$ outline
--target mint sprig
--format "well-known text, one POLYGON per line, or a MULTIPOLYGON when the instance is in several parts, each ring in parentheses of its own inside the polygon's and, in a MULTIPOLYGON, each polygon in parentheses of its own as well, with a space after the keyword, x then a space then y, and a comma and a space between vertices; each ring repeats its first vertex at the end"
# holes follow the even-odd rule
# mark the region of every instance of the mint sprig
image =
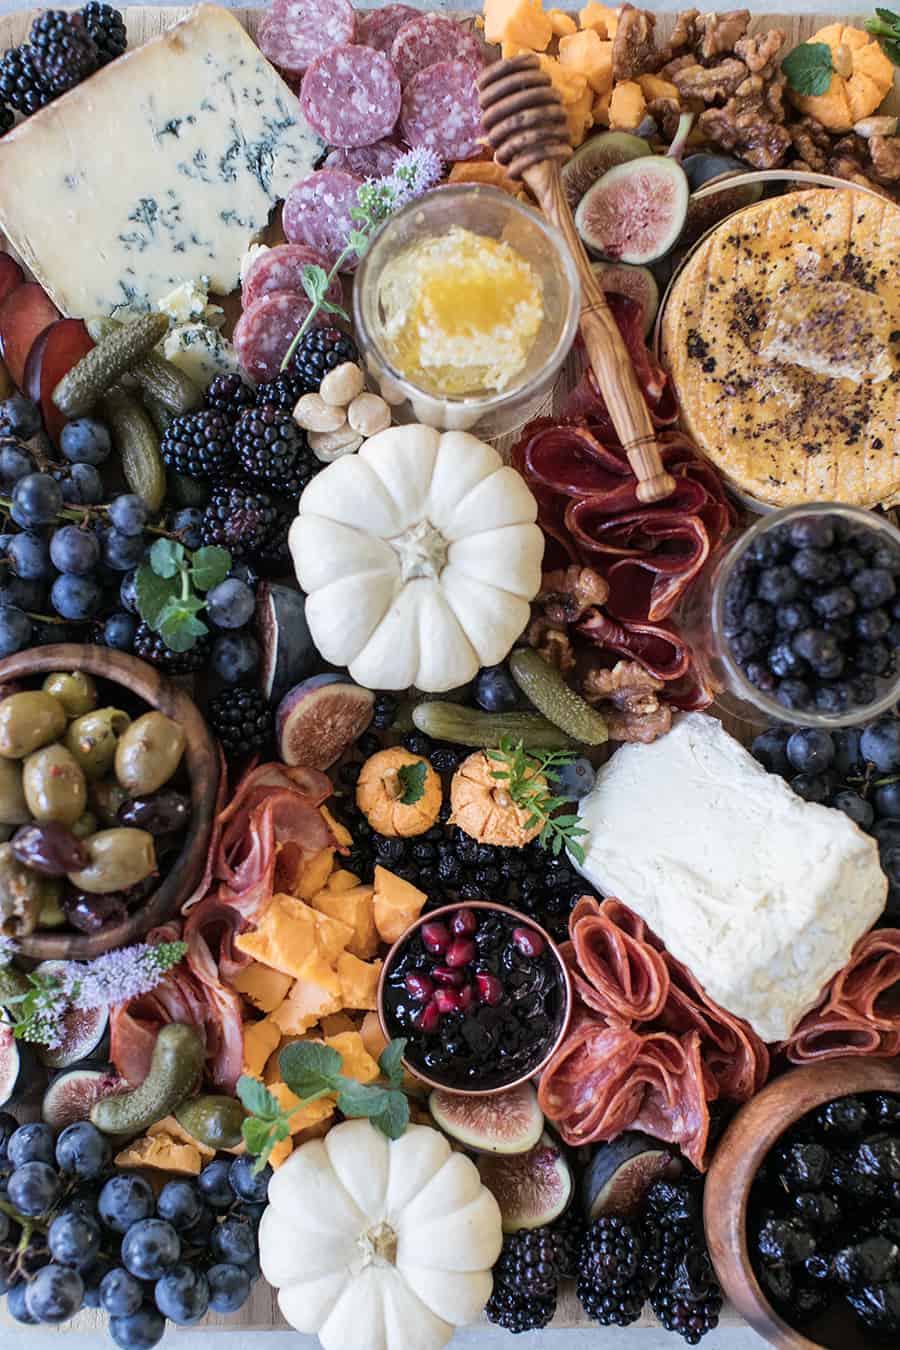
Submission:
POLYGON ((414 805, 423 797, 427 771, 427 765, 421 761, 416 763, 403 765, 397 771, 399 780, 403 790, 399 798, 400 805, 414 805))
POLYGON ((885 52, 894 65, 900 66, 900 15, 887 9, 877 7, 875 11, 876 18, 868 20, 865 26, 867 31, 872 35, 878 37, 885 52))
POLYGON ((819 42, 813 43, 800 43, 782 62, 782 68, 793 91, 802 96, 823 96, 829 89, 834 69, 831 49, 827 44, 819 42))
POLYGON ((147 625, 161 636, 168 647, 175 652, 187 652, 210 630, 200 616, 207 603, 199 593, 206 593, 225 579, 231 568, 231 556, 228 550, 214 546, 203 547, 191 553, 181 542, 161 537, 155 541, 150 551, 149 560, 138 569, 136 577, 136 593, 138 612, 147 625))
POLYGON ((402 1060, 407 1040, 397 1039, 390 1042, 378 1060, 382 1078, 376 1083, 364 1084, 342 1073, 342 1055, 332 1047, 314 1042, 293 1042, 281 1051, 278 1062, 282 1080, 292 1093, 300 1099, 296 1107, 285 1111, 265 1085, 250 1076, 242 1075, 237 1081, 237 1094, 248 1115, 242 1125, 242 1134, 248 1151, 257 1156, 253 1171, 256 1175, 264 1168, 276 1144, 290 1136, 290 1118, 308 1104, 331 1094, 336 1094, 338 1109, 349 1118, 365 1118, 390 1139, 400 1138, 409 1122, 409 1103, 402 1089, 402 1060))

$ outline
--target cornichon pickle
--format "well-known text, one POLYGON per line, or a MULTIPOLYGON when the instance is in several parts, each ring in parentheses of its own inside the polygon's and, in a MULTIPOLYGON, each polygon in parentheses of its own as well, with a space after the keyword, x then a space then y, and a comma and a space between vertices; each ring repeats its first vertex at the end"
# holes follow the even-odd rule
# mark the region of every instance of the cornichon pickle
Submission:
POLYGON ((513 650, 508 659, 509 670, 515 683, 541 713, 575 740, 583 744, 594 746, 605 743, 608 738, 607 724, 603 716, 566 684, 560 672, 546 661, 532 647, 513 650))
POLYGON ((132 491, 143 498, 153 511, 160 509, 165 493, 165 472, 159 449, 159 437, 149 417, 140 402, 123 389, 117 386, 107 391, 101 401, 102 415, 110 429, 127 484, 132 491))
POLYGON ((241 1104, 234 1098, 221 1095, 206 1094, 184 1101, 175 1111, 175 1118, 192 1137, 214 1149, 231 1149, 240 1145, 242 1138, 242 1124, 245 1114, 241 1104))
POLYGON ((558 727, 538 713, 516 712, 492 714, 440 701, 422 702, 413 709, 412 719, 416 728, 431 737, 473 747, 498 748, 504 735, 523 742, 527 748, 563 749, 572 745, 572 740, 558 727))
POLYGON ((168 322, 165 316, 159 313, 142 315, 105 336, 66 374, 53 391, 52 400, 60 411, 68 418, 76 418, 89 412, 105 392, 113 386, 122 374, 130 370, 153 350, 168 330, 168 322))
MULTIPOLYGON (((199 407, 203 398, 202 390, 190 377, 171 362, 151 351, 147 356, 133 365, 128 372, 135 382, 154 399, 159 401, 171 414, 180 415, 199 407)), ((101 341, 113 334, 122 330, 122 322, 106 317, 96 317, 87 321, 86 325, 91 337, 96 341, 101 341)))
POLYGON ((205 1048, 195 1028, 179 1023, 169 1023, 159 1031, 154 1047, 149 1071, 143 1082, 131 1092, 104 1098, 91 1108, 90 1119, 97 1128, 109 1135, 127 1135, 139 1133, 157 1121, 174 1112, 196 1086, 204 1067, 205 1048))

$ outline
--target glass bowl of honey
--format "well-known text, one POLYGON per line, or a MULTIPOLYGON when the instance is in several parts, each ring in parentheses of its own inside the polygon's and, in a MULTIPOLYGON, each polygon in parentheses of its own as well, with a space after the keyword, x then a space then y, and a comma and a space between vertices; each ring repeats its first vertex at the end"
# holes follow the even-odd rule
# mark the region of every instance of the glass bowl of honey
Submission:
POLYGON ((575 263, 561 234, 537 212, 509 194, 489 186, 462 184, 441 187, 411 202, 388 219, 366 251, 355 277, 353 304, 357 339, 368 370, 400 421, 413 420, 444 430, 469 430, 488 440, 517 430, 549 405, 553 387, 577 331, 580 291, 575 263))

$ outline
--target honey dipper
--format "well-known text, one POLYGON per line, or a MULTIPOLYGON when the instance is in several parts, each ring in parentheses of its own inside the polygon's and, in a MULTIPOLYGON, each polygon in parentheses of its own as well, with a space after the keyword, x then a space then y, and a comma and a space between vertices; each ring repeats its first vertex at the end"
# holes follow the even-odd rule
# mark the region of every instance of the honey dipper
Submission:
POLYGON ((663 468, 651 418, 626 348, 575 227, 561 181, 560 166, 573 152, 568 136, 566 115, 558 94, 534 54, 527 53, 488 66, 479 78, 479 93, 486 135, 498 161, 512 178, 523 180, 536 198, 545 216, 561 231, 574 258, 581 282, 582 301, 579 325, 593 372, 614 426, 638 482, 637 499, 646 504, 666 497, 674 490, 674 480, 663 468))

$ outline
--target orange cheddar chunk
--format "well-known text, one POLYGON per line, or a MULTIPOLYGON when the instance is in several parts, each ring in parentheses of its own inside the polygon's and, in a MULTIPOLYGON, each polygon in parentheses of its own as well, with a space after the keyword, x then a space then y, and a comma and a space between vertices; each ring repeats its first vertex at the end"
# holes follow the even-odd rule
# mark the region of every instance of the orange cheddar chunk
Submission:
POLYGON ((336 1100, 332 1094, 301 1106, 299 1098, 280 1080, 269 1085, 269 1090, 278 1102, 282 1111, 292 1111, 289 1124, 292 1135, 330 1117, 334 1113, 336 1100))
POLYGON ((484 0, 485 38, 487 42, 499 44, 505 42, 517 43, 526 48, 541 51, 549 44, 552 34, 551 22, 543 10, 541 0, 484 0))
POLYGON ((325 1043, 341 1055, 342 1063, 342 1071, 346 1076, 351 1077, 364 1084, 372 1082, 379 1077, 380 1071, 377 1063, 366 1050, 359 1032, 349 1032, 326 1038, 325 1043))
POLYGON ((309 954, 303 964, 299 979, 316 985, 334 995, 339 996, 341 992, 341 982, 335 968, 318 950, 309 954))
POLYGON ((294 1147, 295 1149, 300 1147, 300 1145, 310 1140, 323 1138, 328 1133, 332 1123, 331 1118, 326 1118, 318 1123, 305 1127, 292 1136, 294 1147))
POLYGON ((610 123, 610 107, 612 92, 611 88, 602 95, 595 99, 592 108, 592 116, 594 125, 599 126, 609 127, 610 123))
POLYGON ((339 956, 337 966, 342 1001, 345 1008, 364 1010, 374 1010, 377 1006, 376 994, 379 975, 383 964, 380 960, 369 962, 362 961, 347 951, 339 956))
POLYGON ((120 1167, 152 1168, 185 1175, 198 1175, 202 1165, 201 1155, 195 1146, 181 1143, 165 1133, 136 1139, 115 1157, 115 1164, 120 1167))
POLYGON ((317 911, 293 896, 276 893, 262 914, 254 931, 240 935, 234 940, 237 949, 253 957, 256 961, 299 979, 306 959, 315 949, 332 964, 354 934, 351 926, 317 911))
POLYGON ((331 873, 325 886, 330 892, 338 893, 352 889, 360 884, 360 878, 348 870, 336 869, 331 873))
POLYGON ((256 1008, 265 1013, 270 1012, 280 1004, 290 989, 291 977, 257 962, 253 962, 244 969, 238 972, 231 981, 231 987, 241 994, 256 1008))
POLYGON ((674 100, 676 103, 680 103, 680 96, 677 86, 657 75, 652 74, 638 75, 638 81, 645 99, 648 103, 652 100, 662 98, 674 100))
POLYGON ((194 1137, 181 1125, 175 1117, 170 1115, 162 1118, 149 1126, 146 1132, 150 1137, 160 1134, 166 1135, 170 1139, 182 1144, 196 1148, 203 1162, 212 1160, 215 1156, 215 1150, 194 1137))
POLYGON ((361 959, 368 959, 378 952, 379 940, 374 917, 374 890, 372 886, 359 885, 350 890, 332 892, 327 888, 313 897, 310 903, 315 909, 350 926, 353 935, 346 944, 346 950, 361 959))
POLYGON ((269 1163, 275 1171, 290 1155, 293 1151, 294 1147, 294 1139, 289 1136, 288 1138, 278 1141, 271 1150, 269 1157, 269 1163))
POLYGON ((380 1020, 375 1012, 367 1012, 360 1029, 360 1034, 363 1045, 368 1054, 377 1061, 388 1044, 387 1040, 381 1027, 380 1020))
POLYGON ((646 102, 640 85, 633 81, 622 81, 615 85, 612 92, 609 114, 610 118, 610 126, 613 130, 636 131, 646 114, 646 102))
POLYGON ((301 899, 308 901, 318 891, 324 887, 333 868, 334 848, 325 848, 310 855, 306 860, 301 870, 296 883, 296 895, 301 899))
POLYGON ((564 106, 575 103, 582 95, 587 85, 586 77, 579 72, 564 68, 557 58, 543 54, 539 58, 540 68, 549 76, 554 87, 557 91, 564 106))
POLYGON ((427 899, 427 895, 410 883, 398 877, 380 865, 376 865, 374 888, 374 921, 382 942, 393 943, 418 918, 427 899))
POLYGON ((577 25, 571 15, 560 9, 551 9, 547 11, 547 16, 550 21, 553 35, 558 38, 570 35, 577 31, 577 25))
POLYGON ((252 1077, 259 1077, 267 1060, 280 1043, 281 1029, 268 1018, 261 1021, 243 1024, 243 1057, 242 1072, 252 1077))
POLYGON ((601 39, 596 30, 587 29, 561 39, 559 45, 559 61, 563 69, 569 69, 584 76, 593 91, 601 94, 612 85, 612 43, 601 39))
POLYGON ((514 42, 505 41, 500 44, 501 48, 501 57, 505 60, 512 59, 519 55, 531 52, 531 48, 514 42))
POLYGON ((321 1019, 320 1030, 324 1037, 334 1036, 346 1032, 356 1032, 358 1029, 352 1018, 345 1011, 327 1015, 321 1019))
POLYGON ((326 806, 322 805, 319 809, 321 815, 331 832, 339 848, 350 848, 352 844, 352 836, 348 828, 335 819, 326 806))
POLYGON ((582 29, 594 29, 603 38, 611 40, 615 37, 618 24, 618 16, 617 11, 594 0, 588 0, 587 4, 579 11, 579 21, 582 29))
POLYGON ((290 994, 268 1019, 284 1034, 302 1034, 311 1028, 322 1016, 341 1010, 340 987, 336 993, 310 980, 297 979, 292 987, 290 994))

